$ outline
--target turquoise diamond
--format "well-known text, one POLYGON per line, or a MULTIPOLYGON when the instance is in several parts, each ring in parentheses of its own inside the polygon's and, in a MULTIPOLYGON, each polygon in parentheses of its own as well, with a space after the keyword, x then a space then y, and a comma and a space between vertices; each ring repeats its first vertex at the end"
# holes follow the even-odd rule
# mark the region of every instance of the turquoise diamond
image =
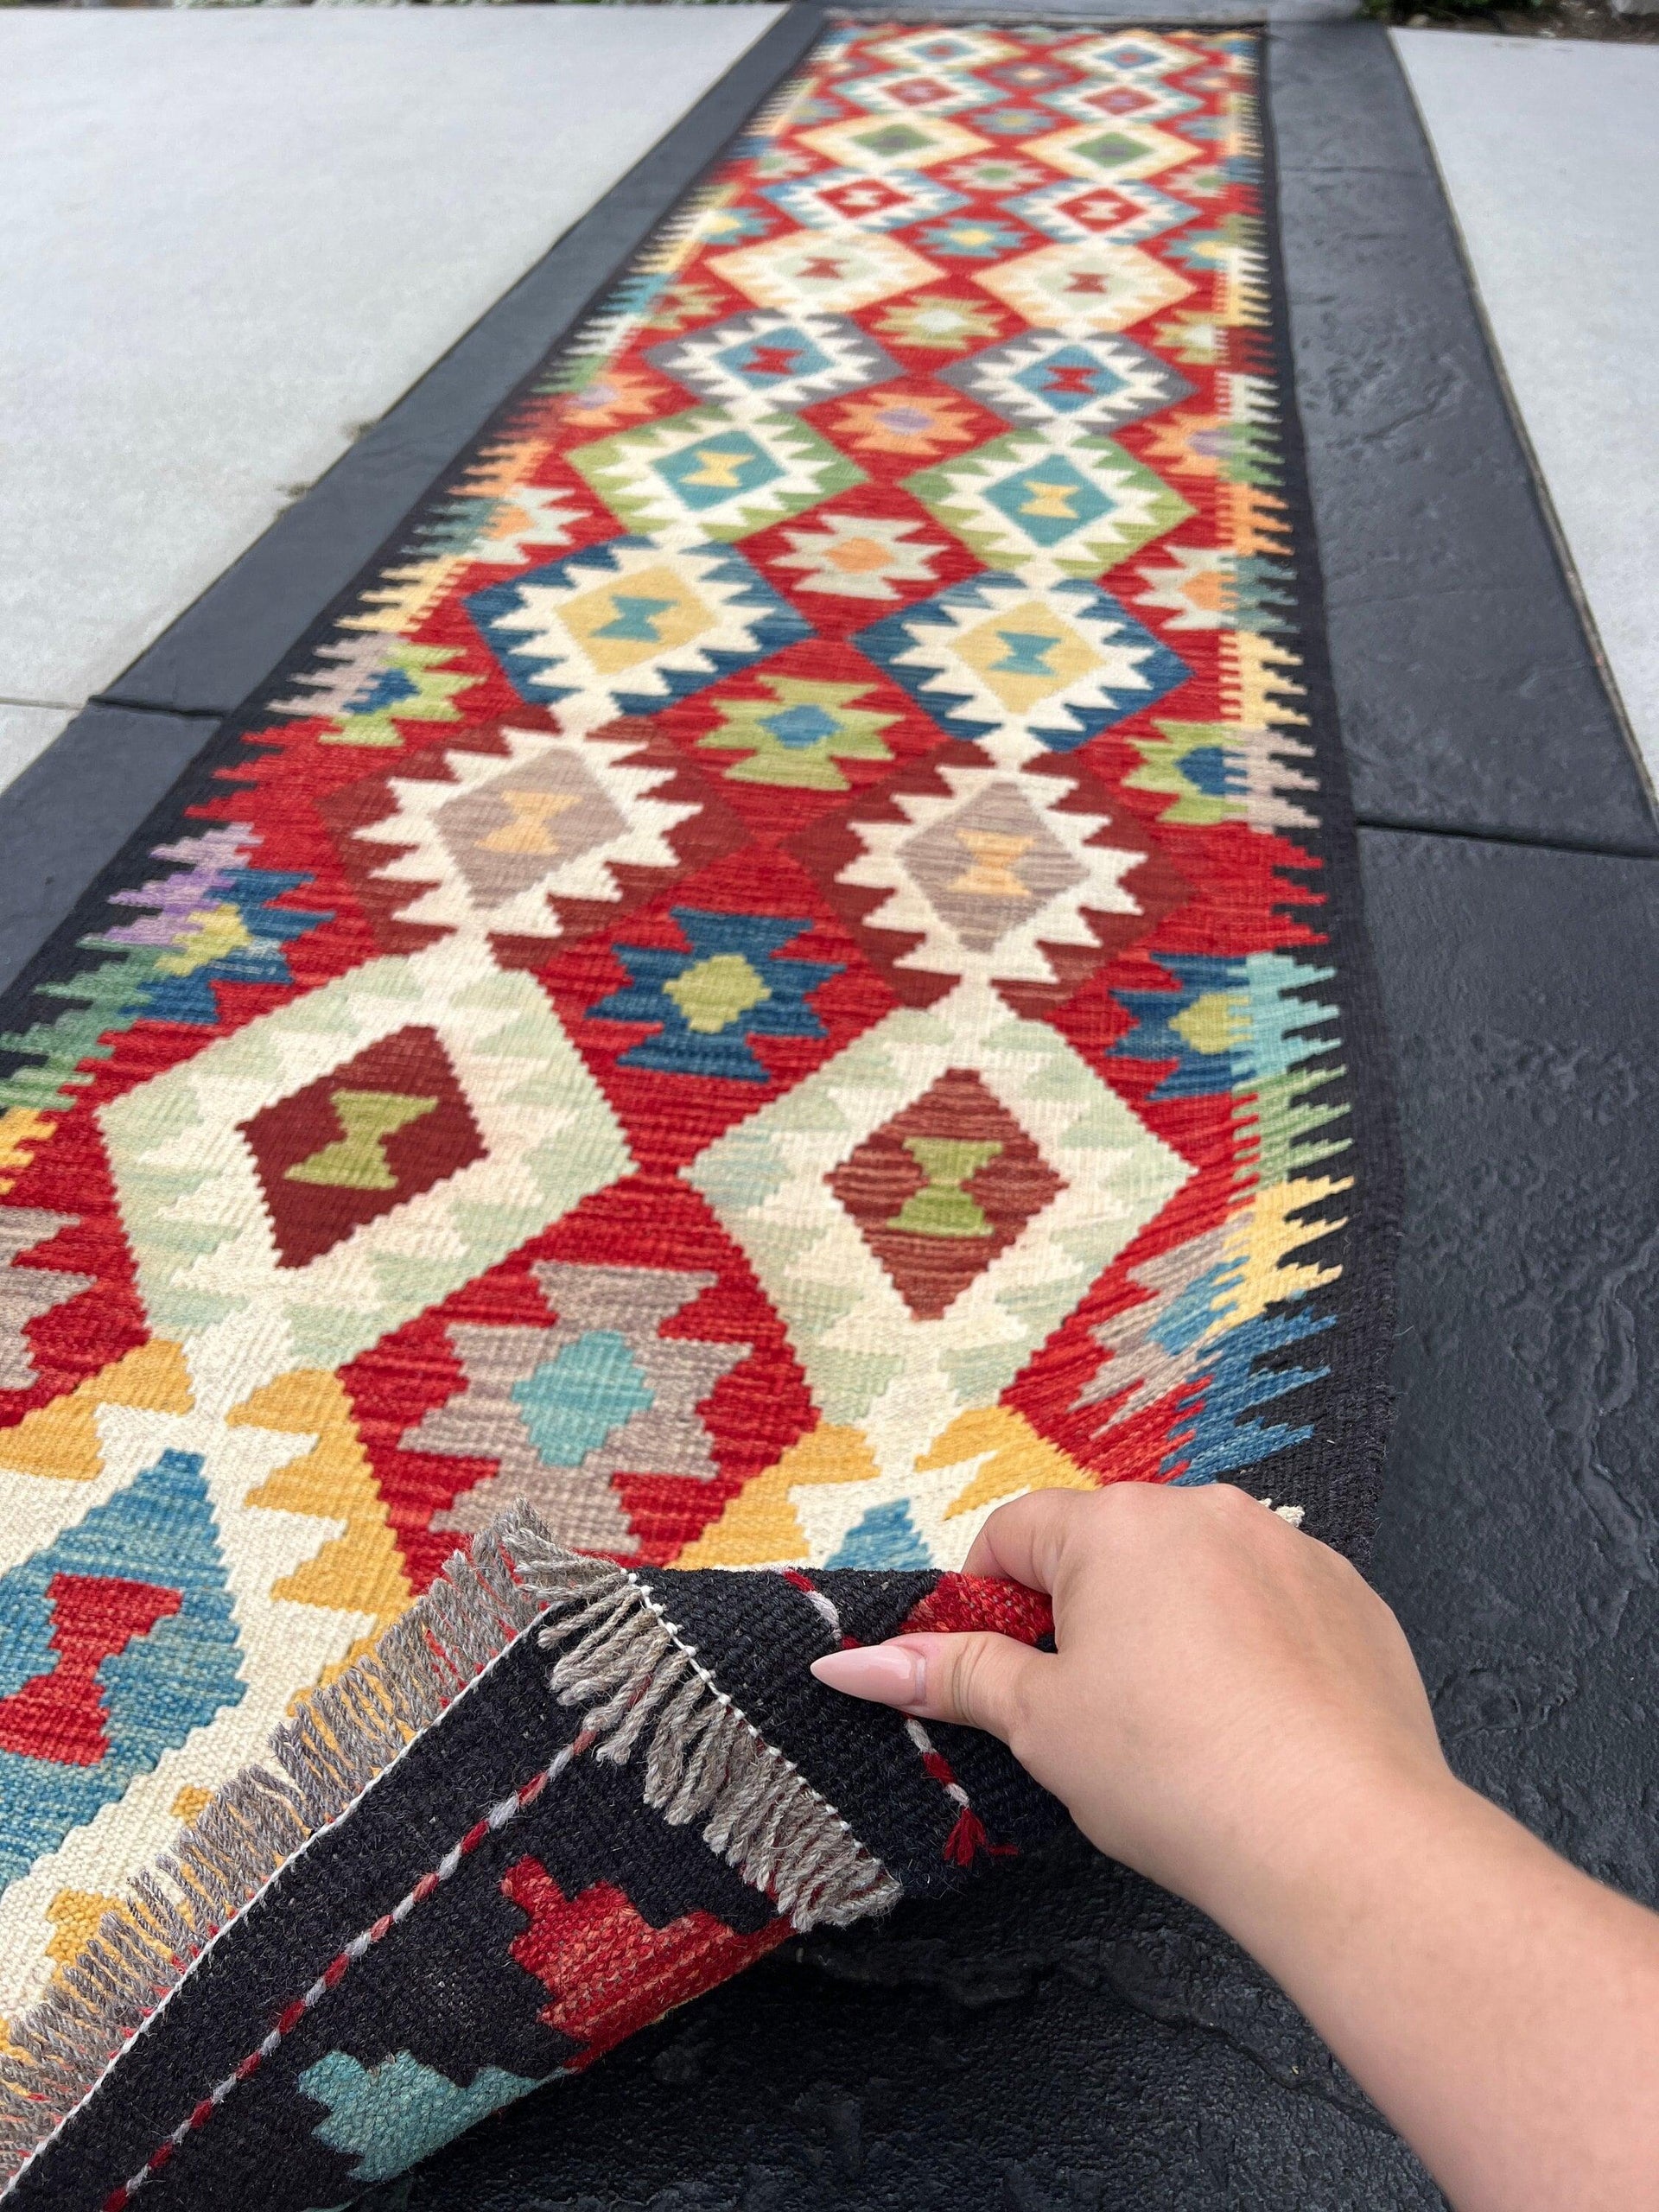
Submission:
POLYGON ((696 512, 721 505, 736 496, 748 495, 783 475, 785 471, 746 432, 734 430, 696 440, 654 463, 656 470, 686 506, 696 512))
POLYGON ((1039 546, 1051 547, 1111 510, 1112 501, 1065 457, 1056 454, 1030 464, 986 489, 987 499, 1039 546))
POLYGON ((530 1376, 512 1385, 512 1391, 537 1454, 550 1467, 576 1467, 637 1414, 650 1410, 653 1402, 644 1375, 624 1336, 611 1331, 590 1331, 539 1364, 530 1376))

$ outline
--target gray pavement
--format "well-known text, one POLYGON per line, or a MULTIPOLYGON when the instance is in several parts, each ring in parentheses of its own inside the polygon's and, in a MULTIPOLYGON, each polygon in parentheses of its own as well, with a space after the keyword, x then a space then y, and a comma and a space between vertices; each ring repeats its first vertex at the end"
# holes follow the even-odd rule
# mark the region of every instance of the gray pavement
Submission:
POLYGON ((1395 33, 1395 44, 1428 131, 1497 351, 1649 774, 1659 779, 1659 621, 1655 620, 1655 579, 1659 577, 1659 47, 1416 32, 1395 33))
POLYGON ((0 10, 0 202, 6 209, 0 317, 0 782, 10 780, 82 702, 102 689, 638 160, 781 11, 755 7, 161 11, 0 10))

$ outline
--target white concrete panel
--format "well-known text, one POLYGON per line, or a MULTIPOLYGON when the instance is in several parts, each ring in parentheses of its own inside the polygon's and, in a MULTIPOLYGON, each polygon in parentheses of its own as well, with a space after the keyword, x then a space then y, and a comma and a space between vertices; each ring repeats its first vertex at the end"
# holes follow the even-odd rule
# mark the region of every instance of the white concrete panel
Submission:
POLYGON ((78 701, 108 682, 374 420, 679 118, 780 12, 772 6, 0 11, 0 696, 46 702, 78 701))
POLYGON ((1659 779, 1659 46, 1551 41, 1425 31, 1395 34, 1397 48, 1427 128, 1502 360, 1649 774, 1659 779))
POLYGON ((71 717, 67 709, 16 705, 0 702, 0 790, 3 790, 57 736, 71 717))

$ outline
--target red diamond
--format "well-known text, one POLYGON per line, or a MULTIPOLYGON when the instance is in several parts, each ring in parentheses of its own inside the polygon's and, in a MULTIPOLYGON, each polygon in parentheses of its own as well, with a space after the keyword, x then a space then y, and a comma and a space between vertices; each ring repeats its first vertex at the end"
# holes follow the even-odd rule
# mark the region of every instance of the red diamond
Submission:
POLYGON ((918 1319, 938 1319, 1065 1186, 1019 1124, 972 1070, 947 1069, 923 1096, 872 1134, 826 1179, 918 1319))
POLYGON ((485 1154, 486 1147, 448 1055, 431 1028, 412 1026, 379 1041, 308 1086, 255 1115, 239 1130, 254 1155, 282 1266, 305 1266, 364 1225, 424 1192, 485 1154))

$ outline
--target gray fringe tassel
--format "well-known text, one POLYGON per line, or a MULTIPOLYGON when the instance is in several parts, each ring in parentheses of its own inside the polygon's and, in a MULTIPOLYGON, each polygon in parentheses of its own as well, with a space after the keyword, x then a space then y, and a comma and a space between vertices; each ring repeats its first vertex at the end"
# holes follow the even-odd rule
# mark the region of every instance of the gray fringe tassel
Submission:
POLYGON ((518 1571, 521 1545, 539 1552, 551 1541, 534 1513, 518 1504, 454 1555, 423 1596, 335 1681, 310 1694, 297 1713, 272 1732, 264 1759, 231 1777, 149 1869, 133 1878, 124 1906, 105 1913, 93 1938, 57 1976, 45 1996, 10 2027, 11 2050, 0 2054, 0 2189, 91 2091, 121 2049, 167 1999, 211 1942, 313 1836, 338 1820, 419 1733, 539 1616, 543 1602, 518 1571))
POLYGON ((715 1681, 639 1581, 610 1563, 574 1556, 548 1538, 545 1550, 524 1547, 519 1567, 554 1615, 538 1633, 543 1647, 560 1653, 550 1679, 561 1704, 582 1711, 582 1730, 594 1737, 594 1757, 620 1766, 641 1758, 644 1802, 672 1826, 698 1821, 703 1841, 751 1886, 772 1896, 779 1912, 799 1929, 849 1923, 890 1909, 901 1895, 901 1885, 790 1760, 765 1738, 715 1681))
POLYGON ((561 1651, 550 1682, 563 1705, 586 1707, 582 1726, 594 1756, 620 1765, 641 1754, 645 1802, 675 1826, 698 1820, 705 1842, 799 1928, 842 1923, 890 1908, 901 1885, 783 1754, 765 1742, 661 1614, 646 1589, 616 1565, 569 1552, 522 1501, 454 1554, 424 1595, 335 1681, 316 1690, 270 1737, 265 1758, 233 1776, 100 1923, 96 1935, 10 2031, 12 2049, 0 2055, 0 2195, 97 2085, 127 2043, 157 2013, 211 1942, 313 1837, 343 1816, 413 1739, 544 1613, 542 1643, 561 1651))

